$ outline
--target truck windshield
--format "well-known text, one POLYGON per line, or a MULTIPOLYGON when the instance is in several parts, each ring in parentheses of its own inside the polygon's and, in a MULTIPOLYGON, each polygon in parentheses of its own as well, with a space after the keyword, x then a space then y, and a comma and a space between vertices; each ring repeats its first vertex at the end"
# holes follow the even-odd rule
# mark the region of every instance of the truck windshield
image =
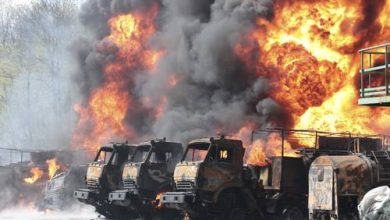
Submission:
POLYGON ((112 148, 106 147, 102 147, 98 153, 98 154, 95 159, 95 161, 101 162, 105 164, 107 164, 110 160, 110 158, 114 156, 114 153, 112 148))
POLYGON ((140 162, 144 162, 146 159, 150 150, 151 146, 146 145, 142 146, 138 146, 131 160, 131 162, 139 163, 140 162))
POLYGON ((209 147, 209 143, 204 143, 206 144, 199 144, 189 145, 187 148, 186 155, 185 153, 184 161, 196 162, 203 161, 205 160, 209 147))

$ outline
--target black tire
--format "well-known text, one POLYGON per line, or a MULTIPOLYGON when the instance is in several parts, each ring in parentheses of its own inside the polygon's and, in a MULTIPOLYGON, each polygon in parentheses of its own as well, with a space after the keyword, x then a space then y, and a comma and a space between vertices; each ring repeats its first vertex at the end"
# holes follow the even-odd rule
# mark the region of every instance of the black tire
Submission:
POLYGON ((97 213, 105 217, 110 219, 121 220, 126 220, 133 219, 135 218, 134 214, 130 213, 128 210, 123 207, 114 206, 110 205, 106 205, 108 206, 97 206, 95 210, 96 210, 97 213))
POLYGON ((293 206, 289 207, 287 207, 283 212, 282 220, 301 220, 306 219, 301 209, 297 207, 293 206))
POLYGON ((156 213, 157 218, 154 219, 165 220, 183 220, 184 216, 182 212, 177 210, 168 210, 164 209, 159 212, 156 213))
POLYGON ((238 208, 233 208, 229 213, 228 220, 245 220, 247 219, 245 210, 242 208, 236 207, 238 208))

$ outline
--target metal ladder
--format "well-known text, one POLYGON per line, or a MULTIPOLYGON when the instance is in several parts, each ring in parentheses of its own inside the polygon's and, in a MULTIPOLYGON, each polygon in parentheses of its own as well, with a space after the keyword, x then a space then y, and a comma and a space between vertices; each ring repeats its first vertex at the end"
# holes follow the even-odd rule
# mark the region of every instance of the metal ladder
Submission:
POLYGON ((382 184, 389 185, 390 181, 390 156, 388 151, 371 151, 370 153, 373 159, 377 162, 378 166, 378 182, 382 184))

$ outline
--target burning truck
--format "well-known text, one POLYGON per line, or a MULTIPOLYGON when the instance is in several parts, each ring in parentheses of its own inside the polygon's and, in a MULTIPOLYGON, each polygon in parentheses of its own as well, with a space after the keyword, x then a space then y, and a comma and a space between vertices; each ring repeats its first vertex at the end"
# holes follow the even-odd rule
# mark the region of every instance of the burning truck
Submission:
POLYGON ((100 148, 93 162, 89 164, 86 172, 85 179, 86 188, 79 188, 73 192, 73 197, 82 202, 93 206, 96 208, 96 212, 104 216, 112 218, 121 217, 127 211, 120 206, 115 206, 108 201, 108 194, 112 191, 116 189, 121 180, 121 170, 125 162, 127 162, 132 156, 136 149, 136 145, 129 144, 127 143, 122 143, 112 144, 112 146, 104 146, 100 148))
MULTIPOLYGON (((305 131, 279 130, 280 134, 279 144, 281 151, 280 156, 273 155, 264 166, 243 165, 244 148, 241 141, 222 137, 195 140, 189 143, 183 160, 176 167, 174 176, 175 191, 164 193, 161 198, 161 205, 182 210, 192 219, 283 219, 296 220, 306 219, 308 215, 308 208, 312 207, 313 202, 307 195, 313 191, 308 191, 309 179, 313 178, 310 166, 315 167, 319 160, 324 157, 342 158, 347 157, 358 157, 363 152, 382 152, 383 145, 381 137, 354 136, 350 134, 315 132, 317 131, 305 131), (316 141, 311 149, 307 146, 307 142, 308 134, 316 141), (292 156, 291 150, 295 151, 296 155, 292 156)), ((357 207, 350 206, 345 210, 353 214, 357 207)), ((352 173, 351 176, 360 175, 359 173, 352 173)), ((348 160, 345 166, 348 167, 348 160)))
POLYGON ((344 156, 322 156, 316 159, 312 164, 309 174, 309 214, 310 220, 319 219, 358 219, 358 213, 357 206, 367 192, 376 187, 390 185, 390 157, 388 151, 375 151, 362 154, 356 154, 344 156))
MULTIPOLYGON (((109 218, 122 218, 126 217, 131 218, 153 216, 159 203, 158 198, 161 192, 171 190, 172 184, 171 180, 176 163, 180 160, 182 153, 182 147, 180 143, 168 142, 164 139, 158 139, 136 145, 132 144, 115 144, 111 147, 102 147, 98 153, 94 161, 89 166, 87 171, 86 180, 87 188, 82 188, 74 191, 74 197, 80 201, 95 207, 97 212, 102 215, 109 218)), ((162 214, 168 214, 168 219, 172 219, 175 216, 180 216, 179 212, 172 210, 164 210, 162 214)))
POLYGON ((2 187, 0 191, 4 196, 0 203, 0 209, 5 208, 11 205, 28 205, 41 207, 44 197, 42 193, 46 186, 46 181, 52 178, 55 174, 67 169, 74 160, 81 161, 83 160, 80 152, 62 151, 58 150, 54 151, 48 151, 9 149, 1 149, 3 153, 8 152, 10 155, 9 164, 0 166, 1 183, 2 187), (16 156, 20 159, 15 160, 16 156))
POLYGON ((44 196, 42 203, 39 207, 42 210, 62 210, 70 208, 74 204, 75 201, 72 195, 73 195, 74 190, 83 186, 84 186, 84 177, 86 173, 87 169, 87 165, 76 165, 69 168, 61 172, 57 172, 51 179, 47 181, 46 186, 43 192, 44 196))
POLYGON ((160 195, 164 192, 173 190, 173 173, 177 163, 181 160, 183 149, 181 143, 172 142, 168 142, 164 139, 162 140, 154 140, 139 144, 131 160, 124 165, 122 176, 122 185, 117 189, 109 194, 109 199, 112 204, 125 207, 129 212, 133 213, 137 217, 149 219, 155 216, 166 220, 180 219, 180 212, 173 209, 167 209, 159 206, 160 195))

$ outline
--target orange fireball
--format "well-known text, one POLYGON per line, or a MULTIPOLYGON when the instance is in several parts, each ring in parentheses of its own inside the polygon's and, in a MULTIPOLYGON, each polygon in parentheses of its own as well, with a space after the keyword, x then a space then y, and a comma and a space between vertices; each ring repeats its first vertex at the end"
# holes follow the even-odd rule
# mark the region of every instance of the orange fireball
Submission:
POLYGON ((250 35, 246 36, 244 40, 236 46, 235 52, 250 69, 254 67, 257 75, 268 78, 272 86, 270 96, 283 107, 287 115, 285 123, 279 126, 286 126, 298 129, 314 129, 333 132, 378 133, 386 132, 389 128, 387 124, 390 119, 390 109, 382 108, 373 108, 358 106, 357 101, 358 96, 355 78, 360 67, 358 49, 367 46, 381 43, 390 37, 390 32, 387 13, 390 6, 383 1, 352 3, 346 0, 316 1, 299 1, 277 0, 274 4, 274 16, 271 20, 259 18, 256 26, 250 35), (253 59, 252 53, 262 54, 257 58, 253 59))
MULTIPOLYGON (((149 49, 148 40, 155 31, 154 20, 158 12, 158 7, 156 4, 146 12, 140 12, 136 11, 132 13, 118 15, 111 18, 107 21, 112 33, 96 46, 99 52, 113 54, 115 58, 110 61, 103 67, 102 71, 104 75, 104 83, 93 91, 85 105, 76 104, 73 109, 79 114, 80 118, 72 141, 74 146, 81 146, 93 151, 102 144, 112 141, 113 138, 126 139, 134 139, 137 135, 132 127, 125 122, 127 115, 132 114, 133 105, 135 109, 141 109, 145 106, 140 105, 140 102, 135 103, 131 90, 133 86, 134 75, 137 70, 152 70, 162 53, 157 50, 149 49), (147 12, 148 16, 143 15, 147 12)), ((165 102, 162 98, 161 106, 155 111, 158 116, 162 110, 165 102)))

